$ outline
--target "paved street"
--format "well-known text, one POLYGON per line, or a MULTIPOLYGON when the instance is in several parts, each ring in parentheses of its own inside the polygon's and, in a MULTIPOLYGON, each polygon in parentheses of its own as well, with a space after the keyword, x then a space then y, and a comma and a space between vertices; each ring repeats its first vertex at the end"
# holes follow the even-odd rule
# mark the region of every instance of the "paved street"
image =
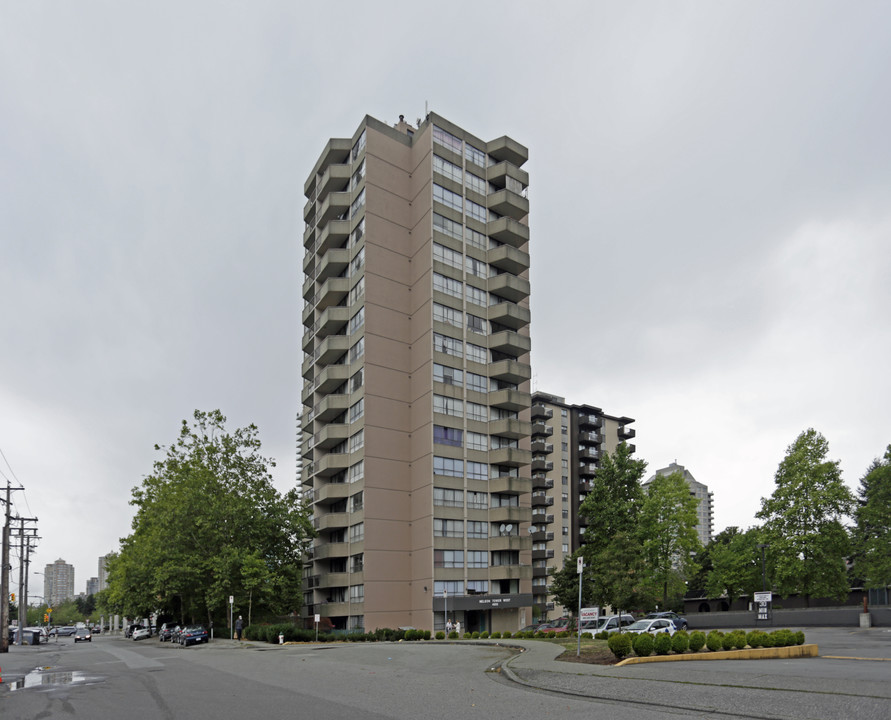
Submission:
POLYGON ((12 648, 9 654, 1 657, 0 716, 5 720, 82 717, 97 720, 187 719, 220 720, 305 715, 315 718, 375 718, 452 720, 478 714, 487 718, 518 720, 565 717, 614 718, 619 711, 632 718, 682 717, 835 718, 885 719, 891 715, 891 660, 891 631, 809 630, 807 638, 821 644, 821 658, 797 660, 666 663, 614 667, 555 662, 556 647, 538 641, 518 641, 524 652, 490 643, 400 643, 274 646, 226 641, 186 649, 152 640, 138 642, 105 636, 75 646, 68 638, 35 648, 12 648), (869 659, 832 659, 825 656, 869 659))

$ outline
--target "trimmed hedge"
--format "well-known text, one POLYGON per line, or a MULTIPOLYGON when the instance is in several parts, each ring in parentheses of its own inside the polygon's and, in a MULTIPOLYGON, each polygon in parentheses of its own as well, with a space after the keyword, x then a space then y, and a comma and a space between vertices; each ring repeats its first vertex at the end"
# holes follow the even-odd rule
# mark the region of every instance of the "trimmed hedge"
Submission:
POLYGON ((700 631, 695 631, 690 635, 689 642, 689 649, 693 652, 698 652, 705 646, 706 640, 706 635, 700 631))
POLYGON ((654 647, 654 637, 648 633, 640 633, 635 638, 632 644, 635 654, 641 657, 647 657, 652 654, 654 647))
POLYGON ((630 637, 627 633, 615 633, 609 636, 608 644, 609 648, 617 658, 621 659, 630 654, 632 650, 632 641, 630 637))
POLYGON ((713 630, 706 635, 706 645, 710 651, 719 651, 723 649, 723 641, 724 635, 721 631, 713 630))
POLYGON ((680 654, 684 653, 688 650, 689 644, 689 637, 686 632, 682 631, 676 633, 671 639, 671 645, 673 652, 680 654))
POLYGON ((654 648, 657 655, 668 655, 672 648, 672 637, 667 633, 658 633, 654 640, 654 648))

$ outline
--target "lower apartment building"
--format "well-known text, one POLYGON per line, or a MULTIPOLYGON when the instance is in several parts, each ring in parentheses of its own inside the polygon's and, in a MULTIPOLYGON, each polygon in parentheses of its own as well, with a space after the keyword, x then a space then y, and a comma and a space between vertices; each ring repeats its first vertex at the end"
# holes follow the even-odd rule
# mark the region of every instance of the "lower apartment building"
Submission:
POLYGON ((546 619, 565 615, 562 606, 556 605, 549 593, 551 568, 562 569, 565 559, 582 545, 586 522, 579 515, 579 508, 592 487, 592 482, 605 452, 613 453, 619 444, 635 437, 635 430, 627 426, 634 422, 633 418, 608 415, 596 406, 567 404, 563 397, 536 391, 532 396, 532 524, 533 600, 537 617, 546 619))
POLYGON ((329 140, 304 185, 303 384, 300 429, 301 483, 312 504, 316 537, 305 557, 303 617, 310 622, 316 614, 338 629, 415 628, 438 630, 451 619, 467 630, 514 631, 532 621, 532 523, 529 266, 527 149, 506 135, 486 142, 432 112, 412 126, 402 118, 391 126, 366 115, 351 137, 329 140))

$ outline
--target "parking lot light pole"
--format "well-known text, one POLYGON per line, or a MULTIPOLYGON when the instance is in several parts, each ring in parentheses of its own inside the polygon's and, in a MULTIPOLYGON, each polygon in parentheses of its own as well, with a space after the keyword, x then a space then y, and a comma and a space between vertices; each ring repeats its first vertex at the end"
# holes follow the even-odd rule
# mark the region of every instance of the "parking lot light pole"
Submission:
POLYGON ((766 576, 765 555, 765 551, 770 545, 766 543, 759 543, 758 546, 761 550, 762 558, 762 591, 766 591, 766 576))

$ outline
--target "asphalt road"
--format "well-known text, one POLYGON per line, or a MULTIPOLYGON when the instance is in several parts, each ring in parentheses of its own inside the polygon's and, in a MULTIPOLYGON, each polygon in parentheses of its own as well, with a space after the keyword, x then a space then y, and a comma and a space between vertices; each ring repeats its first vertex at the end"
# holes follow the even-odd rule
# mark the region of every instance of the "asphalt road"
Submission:
MULTIPOLYGON (((557 651, 547 643, 523 640, 524 653, 493 644, 402 643, 272 646, 216 641, 210 645, 185 648, 151 640, 137 642, 106 636, 75 645, 67 637, 36 648, 14 648, 1 658, 0 719, 27 720, 80 717, 92 720, 216 720, 291 717, 419 720, 453 720, 478 715, 489 720, 541 720, 545 718, 600 718, 733 717, 812 719, 855 718, 887 720, 891 715, 891 662, 879 658, 891 658, 891 633, 876 630, 858 637, 840 630, 825 631, 820 654, 870 658, 862 660, 822 658, 787 661, 665 663, 618 668, 553 662, 557 651)), ((810 630, 808 640, 818 640, 822 631, 810 630)))

